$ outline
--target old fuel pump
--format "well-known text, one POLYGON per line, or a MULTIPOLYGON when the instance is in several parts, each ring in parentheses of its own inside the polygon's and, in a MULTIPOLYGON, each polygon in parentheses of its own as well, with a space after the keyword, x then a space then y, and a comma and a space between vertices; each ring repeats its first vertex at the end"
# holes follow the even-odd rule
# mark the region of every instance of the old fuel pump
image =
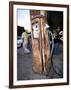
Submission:
POLYGON ((50 50, 49 45, 48 34, 48 30, 46 30, 45 25, 46 27, 45 18, 43 15, 37 15, 35 16, 32 18, 31 19, 32 36, 32 47, 33 61, 32 59, 33 70, 34 72, 41 73, 46 72, 46 66, 48 63, 48 61, 50 57, 50 50))

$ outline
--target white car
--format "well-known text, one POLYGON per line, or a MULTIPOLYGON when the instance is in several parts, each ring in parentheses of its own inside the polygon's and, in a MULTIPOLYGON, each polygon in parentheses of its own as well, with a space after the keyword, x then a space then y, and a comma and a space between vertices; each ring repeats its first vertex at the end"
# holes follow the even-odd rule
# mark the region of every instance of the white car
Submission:
POLYGON ((17 38, 17 46, 18 48, 22 47, 23 41, 21 37, 19 35, 17 38))

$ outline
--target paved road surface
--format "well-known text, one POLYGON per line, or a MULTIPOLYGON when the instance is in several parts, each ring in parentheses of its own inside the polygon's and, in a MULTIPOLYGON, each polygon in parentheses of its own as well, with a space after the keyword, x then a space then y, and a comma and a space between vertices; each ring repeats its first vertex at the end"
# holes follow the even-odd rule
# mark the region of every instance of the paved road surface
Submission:
POLYGON ((17 51, 17 71, 18 69, 17 74, 17 79, 20 80, 26 80, 41 79, 56 78, 62 78, 63 76, 63 56, 62 52, 63 54, 63 49, 62 44, 59 44, 57 43, 54 48, 52 60, 49 61, 49 63, 47 67, 48 67, 48 72, 50 73, 42 74, 38 74, 33 72, 32 67, 32 54, 30 53, 26 54, 24 53, 24 49, 23 48, 19 48, 17 51))

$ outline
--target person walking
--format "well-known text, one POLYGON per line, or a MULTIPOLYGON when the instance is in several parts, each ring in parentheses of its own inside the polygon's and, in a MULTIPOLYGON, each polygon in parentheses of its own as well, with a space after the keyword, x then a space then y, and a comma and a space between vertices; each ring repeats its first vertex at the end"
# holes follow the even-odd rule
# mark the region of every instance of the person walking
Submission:
POLYGON ((28 36, 26 30, 24 30, 22 34, 23 46, 24 52, 26 53, 30 53, 30 52, 27 48, 28 40, 28 36))

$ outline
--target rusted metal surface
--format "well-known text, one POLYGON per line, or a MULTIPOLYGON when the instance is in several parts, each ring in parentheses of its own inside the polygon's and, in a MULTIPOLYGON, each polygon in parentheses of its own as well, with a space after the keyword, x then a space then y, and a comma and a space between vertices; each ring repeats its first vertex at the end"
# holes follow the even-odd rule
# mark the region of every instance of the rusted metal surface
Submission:
POLYGON ((48 42, 48 33, 44 27, 45 23, 45 21, 44 16, 43 18, 40 14, 39 16, 32 19, 32 48, 33 58, 32 63, 34 72, 40 73, 45 72, 46 72, 46 64, 48 63, 49 57, 50 51, 49 53, 48 42), (34 33, 33 32, 33 26, 36 25, 35 28, 38 27, 38 29, 36 30, 39 30, 34 33), (36 37, 34 37, 34 34, 38 32, 39 31, 38 35, 39 33, 39 38, 36 34, 36 37), (37 25, 36 23, 37 21, 37 25))

